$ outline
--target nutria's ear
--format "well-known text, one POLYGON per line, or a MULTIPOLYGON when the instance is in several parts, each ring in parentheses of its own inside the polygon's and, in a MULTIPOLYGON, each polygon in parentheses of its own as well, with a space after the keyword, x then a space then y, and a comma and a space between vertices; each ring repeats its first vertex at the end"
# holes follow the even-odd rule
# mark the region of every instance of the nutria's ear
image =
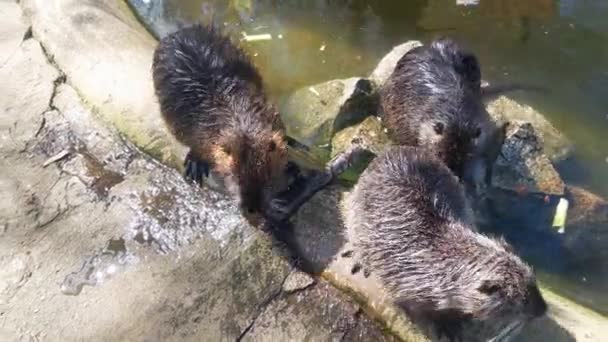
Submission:
POLYGON ((481 285, 478 289, 479 292, 489 295, 491 295, 499 291, 501 287, 499 281, 495 280, 484 280, 481 285))

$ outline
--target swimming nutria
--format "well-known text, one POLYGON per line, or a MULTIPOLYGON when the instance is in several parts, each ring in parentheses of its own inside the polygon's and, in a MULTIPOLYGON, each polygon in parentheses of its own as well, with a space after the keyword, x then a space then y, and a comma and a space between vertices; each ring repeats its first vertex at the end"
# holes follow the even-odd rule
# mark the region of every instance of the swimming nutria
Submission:
POLYGON ((546 311, 546 304, 537 287, 535 277, 530 267, 514 254, 504 240, 496 240, 477 233, 462 185, 449 169, 433 153, 421 148, 401 146, 392 147, 374 159, 360 177, 352 192, 346 197, 344 209, 345 225, 355 233, 354 244, 361 253, 363 267, 377 275, 391 299, 413 317, 430 319, 452 338, 461 337, 475 327, 474 336, 467 336, 467 341, 485 337, 510 334, 535 317, 543 315, 546 311))
POLYGON ((210 168, 222 175, 229 191, 239 199, 242 207, 250 213, 259 212, 275 193, 285 185, 285 172, 288 160, 282 122, 276 108, 267 102, 261 76, 244 52, 212 26, 195 25, 178 31, 163 38, 155 51, 153 63, 153 77, 156 94, 159 100, 163 118, 178 141, 191 148, 185 160, 185 176, 200 184, 204 175, 208 174, 210 168))
POLYGON ((392 74, 380 90, 381 111, 390 137, 400 145, 423 146, 433 149, 457 176, 471 182, 480 182, 479 174, 469 174, 468 172, 479 171, 478 167, 491 168, 498 154, 487 155, 486 150, 498 150, 494 146, 501 146, 504 140, 506 125, 497 126, 490 117, 483 102, 484 96, 493 96, 497 93, 521 89, 521 84, 481 89, 481 73, 478 61, 474 54, 460 47, 452 39, 444 38, 433 41, 430 45, 417 47, 406 53, 398 62, 392 74), (469 167, 468 162, 476 163, 476 167, 469 167))

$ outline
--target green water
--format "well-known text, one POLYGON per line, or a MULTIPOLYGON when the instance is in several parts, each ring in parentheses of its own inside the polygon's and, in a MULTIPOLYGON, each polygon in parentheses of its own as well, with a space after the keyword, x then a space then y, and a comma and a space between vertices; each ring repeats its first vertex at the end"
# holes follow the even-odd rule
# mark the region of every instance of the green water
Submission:
MULTIPOLYGON (((177 24, 186 24, 201 21, 211 7, 232 34, 272 34, 272 40, 243 43, 260 69, 271 93, 276 101, 298 88, 332 79, 368 75, 378 62, 394 45, 413 39, 427 41, 441 35, 451 36, 466 43, 475 51, 481 61, 483 77, 491 82, 514 81, 547 86, 550 94, 519 93, 512 97, 537 109, 574 143, 576 149, 574 157, 558 166, 562 175, 569 184, 579 185, 604 197, 608 197, 608 17, 608 1, 561 0, 480 0, 478 5, 462 6, 451 0, 386 0, 382 1, 348 0, 300 0, 162 1, 156 1, 155 12, 142 13, 152 22, 153 29, 160 34, 174 30, 177 24)), ((572 272, 563 280, 563 289, 573 297, 603 312, 608 312, 608 301, 605 295, 608 285, 608 275, 589 277, 572 272)), ((553 283, 559 282, 559 278, 550 277, 553 283)))

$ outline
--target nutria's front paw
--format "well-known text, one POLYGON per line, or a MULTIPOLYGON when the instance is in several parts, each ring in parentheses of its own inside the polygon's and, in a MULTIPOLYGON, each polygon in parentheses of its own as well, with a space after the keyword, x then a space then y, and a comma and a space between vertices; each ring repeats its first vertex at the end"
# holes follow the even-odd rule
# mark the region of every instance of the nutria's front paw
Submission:
POLYGON ((274 222, 283 222, 287 221, 290 217, 291 213, 291 209, 287 200, 280 198, 276 198, 271 200, 268 206, 265 210, 265 214, 266 218, 274 222))
POLYGON ((208 177, 209 173, 209 164, 205 161, 201 160, 197 158, 190 152, 186 156, 184 163, 184 178, 189 181, 193 181, 200 186, 202 186, 204 177, 208 177))

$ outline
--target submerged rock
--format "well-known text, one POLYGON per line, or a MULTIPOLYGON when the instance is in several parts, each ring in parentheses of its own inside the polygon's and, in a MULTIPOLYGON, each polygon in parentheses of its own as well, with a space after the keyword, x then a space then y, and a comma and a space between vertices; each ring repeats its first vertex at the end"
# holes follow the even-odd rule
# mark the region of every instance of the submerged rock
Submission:
POLYGON ((608 201, 596 195, 581 188, 572 186, 567 189, 566 197, 570 203, 565 230, 565 245, 572 253, 578 268, 583 268, 595 274, 606 274, 608 270, 608 201))
POLYGON ((329 147, 331 139, 336 132, 354 123, 359 122, 367 116, 375 113, 377 105, 370 81, 362 78, 351 78, 342 80, 334 80, 297 90, 281 105, 281 115, 287 127, 287 134, 292 137, 307 145, 321 147, 329 147))

